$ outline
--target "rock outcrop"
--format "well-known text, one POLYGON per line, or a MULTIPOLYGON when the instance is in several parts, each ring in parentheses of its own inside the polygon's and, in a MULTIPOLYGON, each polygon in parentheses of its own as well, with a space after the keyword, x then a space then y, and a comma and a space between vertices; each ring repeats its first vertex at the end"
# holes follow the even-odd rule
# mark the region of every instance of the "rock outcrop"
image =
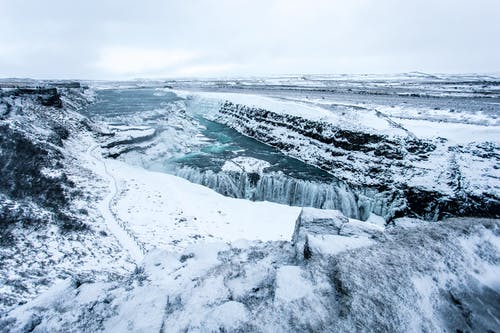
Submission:
POLYGON ((292 240, 296 252, 296 256, 299 260, 311 258, 318 255, 322 257, 336 254, 343 251, 373 244, 373 240, 382 235, 384 228, 374 224, 357 220, 349 219, 340 212, 333 210, 323 210, 312 208, 303 208, 296 222, 292 240))

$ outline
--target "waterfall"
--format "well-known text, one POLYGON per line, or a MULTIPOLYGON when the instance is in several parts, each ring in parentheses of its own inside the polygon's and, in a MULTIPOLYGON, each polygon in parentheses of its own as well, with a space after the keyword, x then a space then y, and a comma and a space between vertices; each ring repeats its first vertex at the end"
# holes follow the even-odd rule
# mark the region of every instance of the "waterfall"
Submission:
POLYGON ((226 196, 237 198, 242 198, 257 201, 269 201, 293 206, 312 207, 323 209, 335 209, 339 210, 348 217, 365 220, 372 210, 373 202, 368 197, 353 190, 344 183, 339 181, 328 183, 323 183, 292 178, 280 172, 266 173, 261 175, 253 173, 217 172, 210 170, 202 170, 190 167, 180 167, 169 170, 169 172, 193 182, 206 186, 226 196))

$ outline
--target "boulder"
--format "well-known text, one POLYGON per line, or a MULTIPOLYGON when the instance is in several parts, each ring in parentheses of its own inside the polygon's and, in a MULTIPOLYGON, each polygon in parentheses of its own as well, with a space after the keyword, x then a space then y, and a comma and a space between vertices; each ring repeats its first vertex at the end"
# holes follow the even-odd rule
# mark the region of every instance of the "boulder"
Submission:
POLYGON ((292 243, 295 248, 296 257, 300 260, 306 260, 316 256, 326 256, 333 255, 348 250, 374 244, 377 237, 384 231, 383 227, 374 224, 353 219, 349 219, 343 215, 340 211, 334 210, 323 210, 312 208, 303 208, 296 222, 294 233, 292 237, 292 243))

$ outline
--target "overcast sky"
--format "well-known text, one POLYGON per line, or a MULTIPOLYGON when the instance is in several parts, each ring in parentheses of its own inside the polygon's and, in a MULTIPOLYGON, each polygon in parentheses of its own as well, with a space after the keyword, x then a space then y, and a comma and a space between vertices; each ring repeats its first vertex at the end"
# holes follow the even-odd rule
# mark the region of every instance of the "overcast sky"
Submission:
POLYGON ((211 76, 270 75, 293 73, 391 73, 417 70, 429 72, 500 72, 500 0, 251 0, 247 1, 229 0, 142 0, 138 1, 120 0, 31 0, 0 0, 0 77, 110 79, 211 76))

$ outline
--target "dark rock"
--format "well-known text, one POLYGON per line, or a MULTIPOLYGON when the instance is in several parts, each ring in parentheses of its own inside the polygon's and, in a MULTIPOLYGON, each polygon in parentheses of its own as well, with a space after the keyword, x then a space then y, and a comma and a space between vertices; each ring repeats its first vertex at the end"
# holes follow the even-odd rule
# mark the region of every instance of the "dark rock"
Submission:
POLYGON ((2 177, 0 177, 0 190, 4 193, 15 199, 22 199, 31 198, 36 202, 44 206, 50 207, 55 209, 65 205, 67 201, 65 194, 65 188, 64 179, 54 178, 49 177, 41 171, 45 168, 52 169, 57 160, 63 159, 62 154, 58 151, 34 142, 22 134, 4 125, 0 127, 0 170, 2 170, 2 177))
POLYGON ((36 96, 37 100, 44 106, 50 106, 60 108, 62 107, 62 102, 60 98, 60 94, 58 92, 56 88, 18 88, 12 92, 16 96, 22 96, 31 95, 36 96))
POLYGON ((407 204, 406 209, 398 215, 403 216, 415 217, 427 220, 441 220, 445 218, 457 216, 467 217, 468 216, 492 218, 500 218, 500 201, 494 196, 484 193, 480 196, 466 193, 462 193, 453 196, 449 196, 437 191, 433 191, 425 190, 420 188, 410 187, 405 190, 405 197, 407 204))
POLYGON ((56 89, 55 88, 50 91, 50 93, 45 94, 41 94, 38 98, 38 99, 42 105, 52 107, 62 108, 62 102, 60 98, 60 96, 56 89))
POLYGON ((57 88, 63 88, 74 89, 78 89, 82 87, 79 81, 72 81, 70 82, 61 82, 51 83, 50 85, 57 88))

